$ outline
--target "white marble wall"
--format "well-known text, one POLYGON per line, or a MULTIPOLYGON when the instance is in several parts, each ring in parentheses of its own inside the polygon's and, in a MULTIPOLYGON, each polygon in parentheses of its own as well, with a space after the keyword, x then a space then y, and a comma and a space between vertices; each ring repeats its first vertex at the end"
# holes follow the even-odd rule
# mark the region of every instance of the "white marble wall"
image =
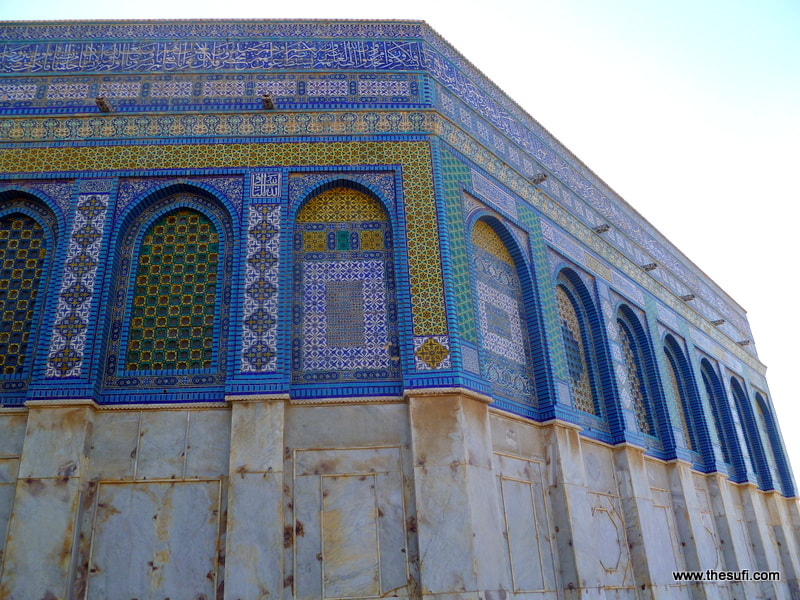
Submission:
POLYGON ((653 460, 631 445, 612 447, 583 438, 576 426, 558 422, 538 424, 491 409, 488 399, 471 393, 419 391, 398 402, 297 404, 284 397, 232 399, 226 406, 107 409, 84 403, 62 405, 32 404, 27 411, 0 411, 0 547, 3 551, 0 599, 201 598, 308 600, 368 599, 385 597, 478 600, 701 598, 798 598, 800 565, 797 503, 718 476, 694 473, 688 464, 653 460), (672 580, 673 570, 779 570, 784 580, 776 583, 679 584, 672 580))

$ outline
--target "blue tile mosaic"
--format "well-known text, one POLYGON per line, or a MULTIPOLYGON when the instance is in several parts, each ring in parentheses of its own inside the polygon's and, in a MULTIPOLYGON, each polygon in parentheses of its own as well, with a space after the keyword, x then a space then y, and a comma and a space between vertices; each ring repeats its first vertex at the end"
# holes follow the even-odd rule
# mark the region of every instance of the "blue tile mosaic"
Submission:
POLYGON ((242 326, 241 371, 245 373, 262 373, 276 370, 277 352, 278 310, 280 239, 280 217, 281 209, 280 205, 258 204, 250 206, 249 213, 247 235, 247 250, 244 287, 244 312, 242 326))
POLYGON ((91 302, 95 288, 95 277, 100 259, 101 241, 108 208, 109 196, 102 194, 83 194, 78 197, 65 264, 65 271, 60 288, 47 365, 46 377, 53 378, 80 377, 82 370, 91 302))

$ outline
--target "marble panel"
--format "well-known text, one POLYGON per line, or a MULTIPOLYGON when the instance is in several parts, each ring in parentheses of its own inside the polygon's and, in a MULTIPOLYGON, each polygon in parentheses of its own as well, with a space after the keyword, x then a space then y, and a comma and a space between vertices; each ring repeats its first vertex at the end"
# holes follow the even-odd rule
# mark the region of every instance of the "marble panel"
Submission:
POLYGON ((230 469, 231 473, 283 471, 284 435, 284 401, 276 402, 237 402, 233 407, 231 415, 230 438, 230 469))
POLYGON ((674 583, 672 575, 673 571, 686 570, 686 564, 679 545, 678 532, 670 490, 651 488, 651 495, 653 499, 651 515, 646 521, 652 534, 645 539, 654 545, 647 548, 647 557, 651 573, 655 583, 670 585, 674 583))
POLYGON ((141 415, 139 411, 130 412, 102 411, 95 415, 88 473, 89 479, 129 479, 133 478, 139 439, 138 435, 141 415))
POLYGON ((666 489, 670 489, 670 477, 666 465, 660 461, 652 460, 645 460, 649 485, 653 488, 666 489))
POLYGON ((0 414, 0 456, 19 456, 22 451, 27 421, 27 414, 19 413, 9 413, 5 414, 0 414))
POLYGON ((216 596, 217 568, 217 548, 220 506, 220 481, 215 481, 120 484, 100 484, 90 561, 87 600, 120 597, 120 591, 133 598, 211 598, 216 596))
POLYGON ((402 403, 366 404, 347 406, 320 406, 314 407, 292 406, 286 408, 286 446, 300 448, 366 447, 381 445, 404 445, 408 443, 408 407, 402 403))
POLYGON ((516 593, 531 591, 556 591, 556 556, 553 544, 554 534, 547 504, 541 463, 502 455, 495 455, 495 470, 498 476, 498 483, 504 518, 505 537, 513 579, 513 588, 516 593))
POLYGON ((514 592, 540 591, 545 589, 544 574, 545 570, 540 549, 546 532, 539 533, 539 521, 535 512, 531 482, 513 480, 500 477, 500 486, 502 494, 508 549, 514 592))
POLYGON ((338 450, 300 450, 295 453, 295 472, 296 476, 314 475, 366 473, 399 471, 400 452, 398 448, 366 448, 362 449, 338 450))
POLYGON ((143 411, 141 419, 140 437, 135 478, 139 479, 180 478, 184 476, 185 455, 187 439, 188 411, 143 411))
POLYGON ((27 478, 18 482, 6 540, 1 595, 10 599, 45 598, 66 598, 68 575, 74 537, 75 515, 78 509, 78 491, 80 483, 77 478, 27 478))
POLYGON ((472 542, 473 550, 472 567, 476 575, 477 590, 505 590, 511 588, 508 570, 499 560, 485 560, 490 556, 502 556, 506 548, 503 532, 503 520, 501 503, 494 473, 489 469, 468 465, 466 467, 466 490, 469 500, 468 524, 472 532, 472 542))
POLYGON ((0 484, 0 567, 2 567, 2 559, 4 551, 7 531, 12 508, 15 490, 15 484, 0 484))
POLYGON ((413 428, 415 460, 415 464, 427 466, 456 465, 466 462, 464 447, 464 427, 463 404, 472 401, 451 397, 443 397, 432 399, 421 399, 417 401, 412 396, 409 408, 413 428))
POLYGON ((582 445, 584 463, 587 474, 591 474, 587 484, 592 491, 615 496, 619 494, 615 475, 613 451, 605 447, 594 444, 588 443, 582 445))
POLYGON ((379 473, 375 474, 376 484, 376 505, 378 509, 378 528, 380 556, 381 595, 387 595, 393 590, 398 590, 409 584, 410 578, 408 559, 409 553, 409 543, 406 537, 404 504, 398 492, 403 486, 403 476, 399 473, 394 471, 386 473, 379 473))
POLYGON ((599 563, 602 580, 604 586, 615 588, 629 587, 634 584, 633 573, 629 548, 622 508, 618 497, 609 495, 590 492, 589 496, 591 505, 592 521, 597 547, 600 551, 595 558, 599 563))
POLYGON ((464 449, 466 456, 466 462, 470 465, 479 467, 488 470, 492 468, 492 453, 489 441, 491 440, 487 407, 483 403, 475 401, 464 401, 461 406, 462 431, 464 449))
POLYGON ((346 450, 299 450, 295 452, 293 502, 294 520, 295 562, 294 571, 295 593, 298 598, 350 598, 380 596, 389 592, 401 596, 409 594, 408 544, 405 531, 405 512, 401 455, 400 448, 361 448, 346 450))
POLYGON ((318 477, 299 477, 294 480, 293 491, 294 523, 286 523, 289 540, 294 539, 295 557, 293 570, 294 596, 295 600, 317 600, 322 597, 322 549, 320 481, 318 477))
POLYGON ((495 452, 503 452, 516 455, 520 455, 520 434, 518 424, 515 420, 504 418, 500 415, 492 413, 489 420, 492 444, 492 450, 495 452))
POLYGON ((19 474, 19 478, 56 477, 80 476, 82 458, 85 452, 86 432, 90 416, 88 407, 76 407, 72 408, 46 408, 29 411, 25 440, 27 447, 36 451, 23 452, 19 474))
POLYGON ((190 411, 185 474, 185 478, 215 478, 227 475, 229 468, 231 421, 231 412, 226 410, 190 411))
POLYGON ((418 537, 422 590, 423 594, 463 593, 477 590, 472 531, 468 525, 469 501, 464 484, 467 466, 462 464, 447 465, 431 465, 415 467, 414 472, 417 506, 418 537))
POLYGON ((282 506, 283 478, 281 474, 252 473, 240 473, 231 478, 228 490, 228 515, 226 532, 225 571, 226 592, 230 598, 259 598, 266 594, 274 598, 280 598, 283 590, 283 574, 282 555, 284 528, 282 506))
POLYGON ((321 477, 322 497, 322 518, 323 598, 362 598, 378 596, 380 589, 380 579, 378 533, 377 523, 378 517, 375 494, 376 484, 374 475, 349 475, 342 476, 333 475, 321 477))
POLYGON ((16 483, 19 464, 19 459, 15 458, 0 458, 0 484, 9 484, 16 483))
POLYGON ((410 594, 409 581, 409 550, 405 527, 406 523, 400 448, 362 448, 346 450, 301 450, 295 452, 294 469, 295 473, 292 506, 294 521, 287 539, 295 539, 294 585, 296 598, 357 598, 383 596, 389 593, 402 597, 410 594))
POLYGON ((699 512, 700 530, 695 535, 701 569, 712 569, 719 570, 724 568, 721 544, 714 519, 711 510, 711 505, 702 476, 696 475, 695 480, 695 491, 699 512))

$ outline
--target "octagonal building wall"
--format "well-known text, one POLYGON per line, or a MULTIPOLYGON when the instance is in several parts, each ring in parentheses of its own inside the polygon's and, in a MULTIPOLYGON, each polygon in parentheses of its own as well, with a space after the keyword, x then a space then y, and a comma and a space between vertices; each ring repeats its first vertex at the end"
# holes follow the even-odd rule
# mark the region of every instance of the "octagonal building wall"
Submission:
POLYGON ((0 250, 3 259, 0 395, 0 598, 208 597, 251 598, 506 597, 797 597, 798 517, 795 486, 754 343, 743 310, 561 144, 422 21, 150 21, 0 24, 0 250), (685 583, 674 572, 779 571, 781 580, 685 583))

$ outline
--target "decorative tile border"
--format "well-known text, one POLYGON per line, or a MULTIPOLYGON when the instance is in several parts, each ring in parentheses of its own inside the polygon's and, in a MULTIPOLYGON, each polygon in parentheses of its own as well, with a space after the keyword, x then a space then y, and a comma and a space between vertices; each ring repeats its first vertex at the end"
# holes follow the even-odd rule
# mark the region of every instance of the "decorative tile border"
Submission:
POLYGON ((248 71, 234 74, 148 73, 109 75, 87 75, 83 74, 47 76, 38 75, 20 76, 9 82, 0 82, 0 110, 23 114, 27 113, 72 114, 83 107, 85 112, 96 112, 95 97, 104 96, 116 110, 150 111, 167 108, 184 112, 246 105, 261 108, 263 94, 269 94, 279 109, 315 108, 331 106, 342 108, 346 106, 361 107, 377 104, 414 107, 430 105, 424 101, 424 74, 391 72, 377 73, 348 72, 322 73, 248 71))
POLYGON ((221 112, 197 114, 170 114, 164 115, 118 114, 111 116, 76 117, 72 116, 27 117, 0 117, 0 143, 31 141, 36 142, 61 142, 66 139, 75 140, 114 140, 152 138, 174 140, 178 137, 241 137, 287 135, 355 134, 364 133, 437 133, 438 116, 430 111, 403 111, 341 112, 335 115, 329 113, 277 112, 266 114, 259 112, 221 112))
POLYGON ((250 207, 249 211, 247 235, 247 249, 244 290, 244 312, 242 326, 241 370, 245 373, 262 373, 275 371, 277 358, 277 321, 279 278, 278 273, 280 250, 280 217, 281 209, 280 205, 258 204, 250 207))
POLYGON ((99 254, 109 199, 109 195, 91 194, 81 194, 78 198, 58 301, 46 371, 46 378, 80 377, 82 369, 91 302, 94 294, 95 277, 100 258, 99 254))
POLYGON ((447 336, 419 336, 414 338, 413 342, 414 346, 414 361, 416 370, 420 371, 424 371, 440 369, 448 369, 452 367, 451 357, 450 353, 449 340, 447 336))
POLYGON ((115 38, 158 39, 254 37, 258 38, 273 37, 295 37, 358 38, 366 37, 419 38, 428 27, 421 21, 370 21, 342 20, 320 21, 273 21, 257 19, 239 20, 204 20, 127 21, 121 22, 108 21, 82 22, 44 22, 35 25, 10 22, 0 25, 0 40, 30 40, 115 38))

